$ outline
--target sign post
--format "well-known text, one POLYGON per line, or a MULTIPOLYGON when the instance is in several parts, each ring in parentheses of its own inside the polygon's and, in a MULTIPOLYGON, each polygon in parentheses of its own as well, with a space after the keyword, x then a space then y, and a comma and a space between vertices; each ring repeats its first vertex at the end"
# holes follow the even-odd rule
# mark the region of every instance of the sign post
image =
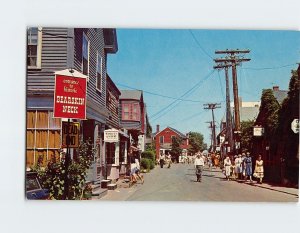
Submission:
POLYGON ((64 191, 61 199, 68 199, 69 193, 69 183, 68 170, 70 162, 70 148, 77 148, 79 145, 79 132, 80 127, 79 122, 70 122, 70 119, 77 119, 86 120, 86 98, 87 76, 86 76, 75 70, 71 69, 67 69, 61 71, 55 72, 55 80, 54 103, 54 110, 53 110, 55 118, 67 118, 69 122, 62 122, 62 136, 63 140, 62 147, 67 149, 65 156, 64 191))

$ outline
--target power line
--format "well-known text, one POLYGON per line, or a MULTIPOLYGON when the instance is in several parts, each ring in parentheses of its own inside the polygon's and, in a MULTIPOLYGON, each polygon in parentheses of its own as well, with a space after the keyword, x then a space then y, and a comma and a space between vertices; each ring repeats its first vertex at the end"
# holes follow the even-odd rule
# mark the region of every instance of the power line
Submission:
POLYGON ((213 59, 214 58, 210 55, 208 53, 201 45, 198 41, 194 34, 193 34, 192 30, 189 30, 190 33, 197 44, 201 49, 209 58, 213 59))
POLYGON ((218 75, 220 86, 223 99, 225 99, 225 97, 222 85, 219 71, 218 70, 218 75))
MULTIPOLYGON (((170 96, 168 96, 152 92, 144 90, 141 90, 145 93, 161 97, 171 99, 178 100, 186 102, 190 102, 201 103, 205 101, 192 100, 188 99, 186 99, 178 98, 170 96)), ((133 87, 123 84, 119 83, 115 83, 119 86, 125 87, 133 90, 140 90, 140 89, 133 87)))
MULTIPOLYGON (((174 100, 174 101, 164 108, 152 115, 150 118, 152 118, 156 116, 158 116, 154 119, 152 120, 155 121, 166 114, 167 113, 178 105, 181 101, 177 103, 175 103, 179 100, 174 100), (159 117, 158 115, 161 114, 159 113, 162 113, 159 117), (165 112, 163 113, 161 112, 165 112), (172 106, 173 105, 175 106, 172 106), (169 108, 171 109, 168 109, 169 108)), ((181 98, 187 95, 193 91, 197 88, 206 80, 214 73, 214 70, 212 70, 209 74, 205 76, 205 78, 201 80, 197 83, 190 89, 186 92, 179 98, 181 98)))
POLYGON ((191 115, 178 121, 171 123, 167 124, 163 124, 164 126, 173 125, 179 123, 183 121, 186 121, 191 119, 197 116, 199 116, 203 113, 207 111, 202 111, 202 112, 191 115))
POLYGON ((265 67, 261 68, 247 67, 243 67, 240 69, 251 70, 267 70, 278 69, 288 67, 290 67, 298 64, 296 63, 292 63, 294 64, 289 64, 281 66, 273 67, 265 67))

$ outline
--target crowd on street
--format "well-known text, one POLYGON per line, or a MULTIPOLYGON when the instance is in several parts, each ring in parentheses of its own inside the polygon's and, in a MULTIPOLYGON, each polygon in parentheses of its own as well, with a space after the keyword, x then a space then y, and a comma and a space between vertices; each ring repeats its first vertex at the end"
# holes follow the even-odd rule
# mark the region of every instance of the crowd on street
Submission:
MULTIPOLYGON (((193 155, 189 155, 183 154, 179 156, 179 164, 194 164, 196 172, 197 182, 201 182, 203 169, 207 166, 209 170, 219 167, 222 171, 225 177, 228 181, 233 180, 240 180, 249 181, 253 184, 253 177, 256 178, 258 183, 262 184, 264 173, 263 161, 260 154, 254 164, 253 163, 254 162, 249 152, 245 153, 238 154, 230 157, 226 156, 223 160, 220 155, 215 153, 204 153, 199 151, 193 155), (253 170, 253 165, 255 166, 253 170)), ((157 162, 162 169, 165 165, 170 169, 172 162, 172 158, 169 152, 166 154, 161 154, 157 162)))

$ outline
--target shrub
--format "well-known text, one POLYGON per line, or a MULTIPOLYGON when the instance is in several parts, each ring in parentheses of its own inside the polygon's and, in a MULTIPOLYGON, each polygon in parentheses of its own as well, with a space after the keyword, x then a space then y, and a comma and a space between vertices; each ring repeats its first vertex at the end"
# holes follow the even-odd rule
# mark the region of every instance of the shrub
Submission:
POLYGON ((141 160, 140 167, 141 165, 141 169, 145 169, 145 170, 149 171, 150 167, 151 160, 150 160, 146 158, 142 158, 141 160))
POLYGON ((155 160, 155 153, 152 151, 144 151, 146 152, 142 152, 141 157, 147 159, 148 159, 154 162, 155 160))
POLYGON ((149 160, 150 162, 150 168, 151 170, 154 169, 155 165, 155 161, 151 160, 149 160))

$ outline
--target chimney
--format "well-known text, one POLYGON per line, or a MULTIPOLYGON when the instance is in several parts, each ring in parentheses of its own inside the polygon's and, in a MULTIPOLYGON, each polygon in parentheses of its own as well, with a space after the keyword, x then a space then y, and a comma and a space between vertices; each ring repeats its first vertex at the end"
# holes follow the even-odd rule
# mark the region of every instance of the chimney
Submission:
POLYGON ((273 91, 279 91, 279 86, 273 86, 273 91))
POLYGON ((157 134, 160 130, 160 126, 158 125, 156 125, 156 132, 157 134))

